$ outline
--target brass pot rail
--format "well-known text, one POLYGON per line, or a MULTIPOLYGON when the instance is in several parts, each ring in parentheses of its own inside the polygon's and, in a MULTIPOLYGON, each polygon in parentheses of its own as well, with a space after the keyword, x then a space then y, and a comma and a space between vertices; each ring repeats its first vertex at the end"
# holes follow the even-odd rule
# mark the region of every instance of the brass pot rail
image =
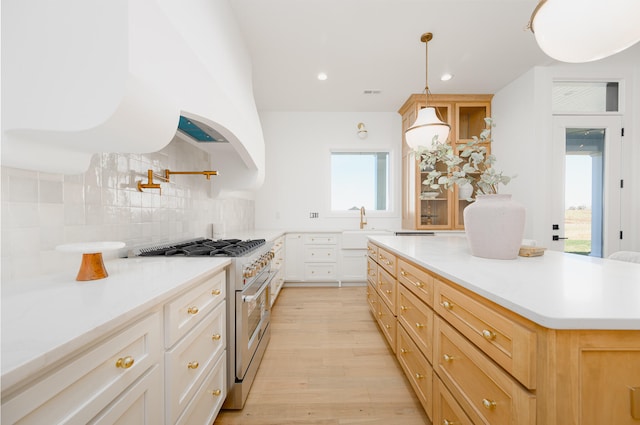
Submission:
POLYGON ((158 189, 161 196, 161 187, 159 183, 153 183, 154 176, 164 182, 170 183, 170 176, 179 174, 186 175, 204 175, 209 181, 212 175, 218 175, 217 171, 210 170, 204 171, 171 171, 167 168, 164 172, 164 177, 153 173, 153 170, 149 169, 147 172, 147 183, 143 183, 142 180, 137 182, 137 187, 138 191, 143 192, 143 189, 158 189))

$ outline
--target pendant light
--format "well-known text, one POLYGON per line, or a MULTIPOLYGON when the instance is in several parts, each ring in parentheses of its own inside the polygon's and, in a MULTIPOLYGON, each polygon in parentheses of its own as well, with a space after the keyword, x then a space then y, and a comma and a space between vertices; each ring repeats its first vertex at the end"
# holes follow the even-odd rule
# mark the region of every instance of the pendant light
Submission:
POLYGON ((426 82, 425 91, 425 108, 420 109, 414 123, 409 127, 405 133, 405 139, 407 144, 410 148, 415 149, 422 147, 429 149, 435 149, 438 144, 446 144, 450 130, 450 126, 439 118, 435 108, 428 106, 429 89, 428 84, 428 43, 433 37, 433 33, 426 33, 422 35, 420 40, 425 43, 426 55, 426 63, 425 78, 426 82))
POLYGON ((534 34, 537 42, 542 51, 554 59, 565 62, 576 63, 595 61, 617 53, 640 41, 640 25, 637 20, 640 15, 640 0, 615 0, 599 1, 569 0, 540 0, 532 14, 528 27, 534 34))

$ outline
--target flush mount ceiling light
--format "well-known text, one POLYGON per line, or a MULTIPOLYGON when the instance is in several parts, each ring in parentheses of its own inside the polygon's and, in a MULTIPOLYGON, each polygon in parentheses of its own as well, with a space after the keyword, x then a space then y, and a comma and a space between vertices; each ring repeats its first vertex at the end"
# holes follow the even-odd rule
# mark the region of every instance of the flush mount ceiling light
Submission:
POLYGON ((589 62, 604 58, 619 52, 640 41, 640 26, 637 21, 640 14, 640 0, 610 0, 606 1, 562 0, 540 0, 532 14, 528 27, 534 34, 539 47, 549 56, 560 61, 574 63, 589 62))
POLYGON ((323 81, 327 80, 328 77, 326 73, 322 72, 321 72, 317 75, 317 79, 321 81, 323 81))
POLYGON ((358 128, 357 134, 360 139, 364 139, 368 136, 368 132, 365 127, 364 123, 361 122, 357 124, 357 128, 358 128))
POLYGON ((453 75, 449 73, 444 73, 440 78, 441 81, 448 81, 452 79, 453 77, 453 75))
POLYGON ((405 140, 409 147, 416 149, 419 147, 425 147, 428 149, 435 149, 437 145, 446 143, 450 132, 450 126, 442 121, 438 116, 437 110, 433 107, 428 106, 429 95, 428 78, 428 43, 433 37, 433 33, 426 33, 422 35, 420 40, 425 43, 426 55, 425 84, 425 107, 419 111, 416 120, 408 129, 405 133, 405 140))

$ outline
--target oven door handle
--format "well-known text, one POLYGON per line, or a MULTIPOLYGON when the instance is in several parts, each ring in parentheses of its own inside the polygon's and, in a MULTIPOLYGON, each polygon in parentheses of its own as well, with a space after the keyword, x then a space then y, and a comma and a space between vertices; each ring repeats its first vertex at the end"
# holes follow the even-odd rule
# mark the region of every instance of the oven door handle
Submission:
POLYGON ((254 302, 256 300, 262 295, 262 293, 268 286, 271 282, 272 278, 270 276, 270 278, 266 280, 264 284, 258 289, 254 295, 243 295, 242 297, 242 301, 246 303, 254 302))

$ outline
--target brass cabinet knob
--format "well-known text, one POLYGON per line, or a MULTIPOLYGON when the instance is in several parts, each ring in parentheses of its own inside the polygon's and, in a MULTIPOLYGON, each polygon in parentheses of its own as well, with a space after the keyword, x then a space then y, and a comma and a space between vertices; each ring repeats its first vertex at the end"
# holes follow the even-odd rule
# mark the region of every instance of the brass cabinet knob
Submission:
POLYGON ((442 424, 443 425, 455 425, 457 422, 450 421, 446 419, 443 419, 442 424))
POLYGON ((211 393, 214 397, 215 395, 216 397, 221 395, 222 391, 219 389, 215 389, 217 390, 212 390, 211 393))
POLYGON ((197 307, 193 306, 194 307, 189 307, 187 310, 188 314, 196 315, 199 311, 199 309, 197 307))
POLYGON ((425 326, 425 325, 420 323, 416 323, 415 326, 419 329, 424 328, 425 326))
POLYGON ((387 329, 390 329, 391 326, 387 324, 386 326, 385 324, 385 328, 387 329))
POLYGON ((199 367, 199 363, 196 361, 192 362, 189 362, 187 366, 190 369, 197 369, 199 367))
POLYGON ((220 295, 221 293, 220 289, 215 289, 211 291, 211 294, 215 296, 220 295))
POLYGON ((453 309, 454 305, 450 302, 448 301, 444 301, 440 304, 446 309, 449 310, 453 309))
POLYGON ((419 380, 422 379, 426 378, 425 377, 425 376, 419 373, 415 373, 415 378, 419 380))
POLYGON ((403 270, 399 273, 403 276, 407 276, 407 273, 403 270))
POLYGON ((135 360, 130 356, 125 356, 127 357, 117 359, 115 366, 119 368, 127 369, 131 367, 134 364, 135 360))
POLYGON ((403 348, 400 349, 401 354, 406 354, 410 353, 410 350, 403 348))
POLYGON ((450 355, 446 354, 443 354, 443 358, 445 362, 450 362, 454 360, 454 357, 450 355))
POLYGON ((496 338, 496 334, 489 330, 485 329, 482 331, 482 335, 485 339, 490 340, 490 341, 495 339, 496 338))
POLYGON ((385 292, 390 295, 391 293, 392 295, 392 291, 390 290, 386 290, 385 292))
POLYGON ((219 334, 215 334, 213 335, 212 336, 212 340, 217 341, 221 339, 221 335, 219 334))
POLYGON ((400 308, 401 311, 407 311, 408 309, 409 308, 403 305, 401 305, 400 308))
POLYGON ((483 406, 487 409, 491 410, 495 408, 496 406, 496 402, 492 400, 487 399, 483 399, 482 402, 483 406))
POLYGON ((414 285, 418 288, 423 288, 424 286, 423 282, 417 281, 413 283, 415 284, 414 285))

